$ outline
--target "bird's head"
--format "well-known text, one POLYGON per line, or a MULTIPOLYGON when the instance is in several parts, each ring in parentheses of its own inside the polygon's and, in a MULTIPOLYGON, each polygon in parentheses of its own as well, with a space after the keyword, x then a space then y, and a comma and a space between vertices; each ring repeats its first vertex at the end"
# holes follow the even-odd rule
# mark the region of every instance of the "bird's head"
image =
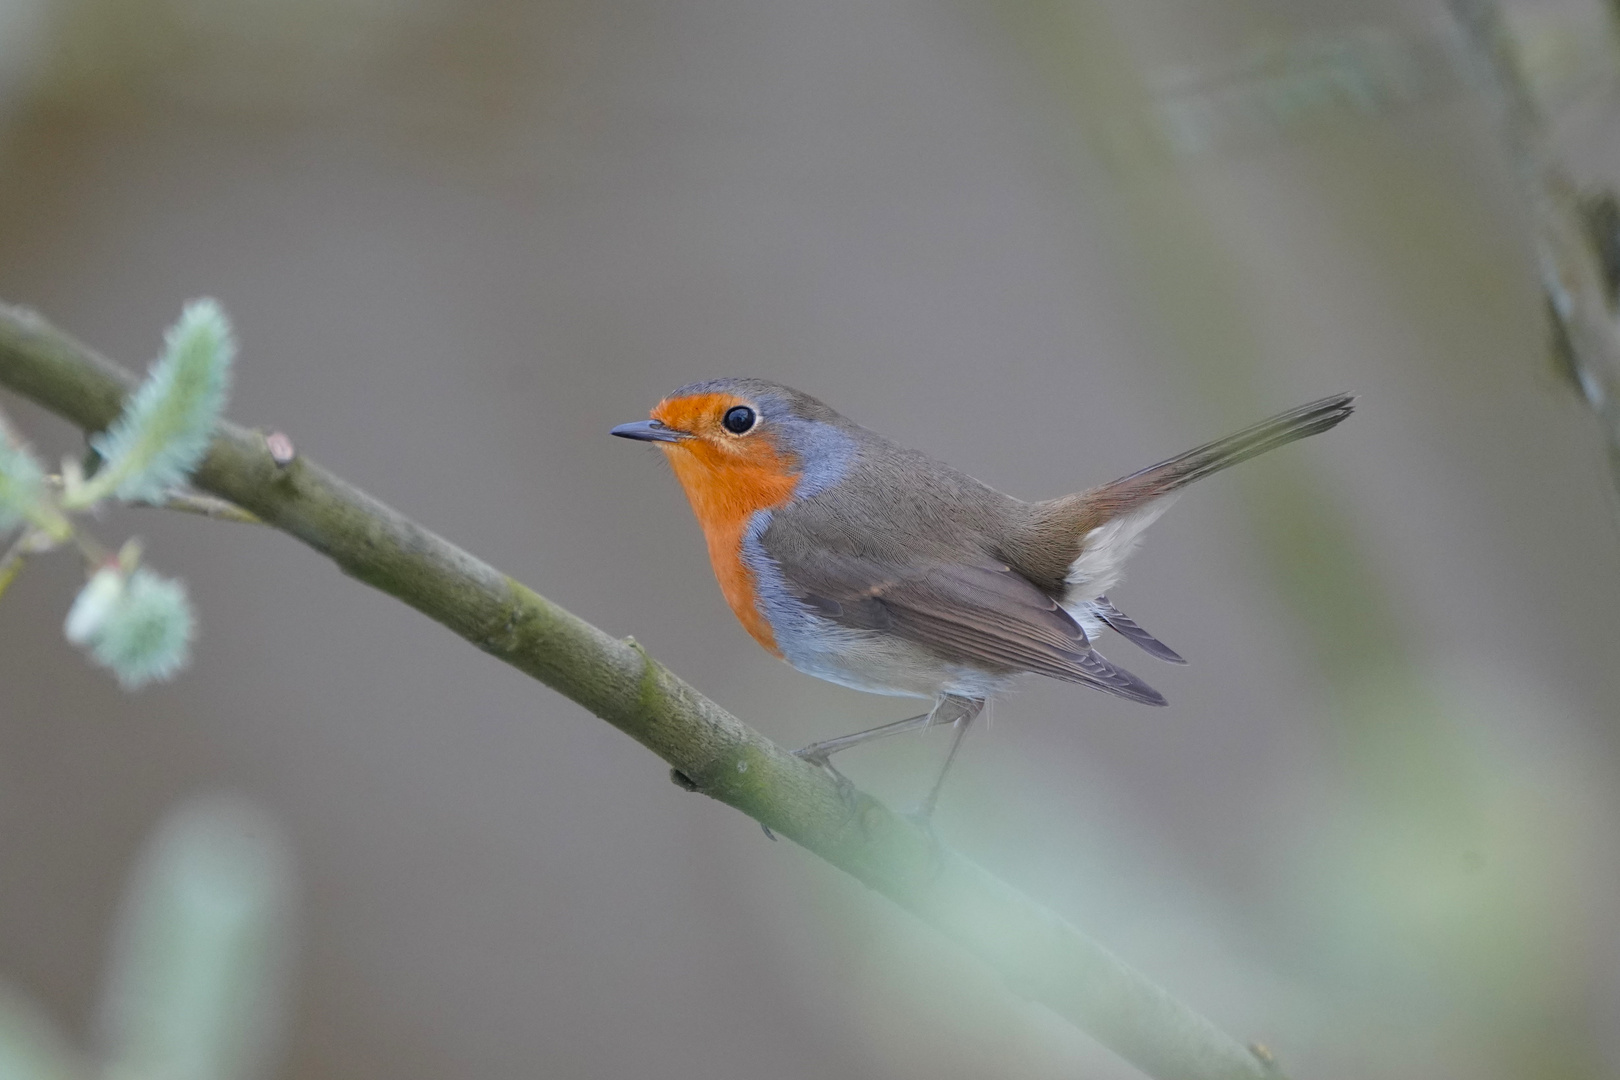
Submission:
POLYGON ((756 379, 730 378, 689 385, 658 402, 649 419, 615 427, 611 433, 620 437, 654 443, 665 455, 702 518, 706 506, 751 512, 819 491, 840 479, 854 452, 849 423, 816 399, 784 386, 756 379))

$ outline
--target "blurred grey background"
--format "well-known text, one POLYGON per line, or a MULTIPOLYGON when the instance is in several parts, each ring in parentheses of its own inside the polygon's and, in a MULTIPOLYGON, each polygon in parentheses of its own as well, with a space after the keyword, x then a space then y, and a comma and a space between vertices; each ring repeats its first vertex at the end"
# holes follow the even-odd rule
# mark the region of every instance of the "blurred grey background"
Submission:
MULTIPOLYGON (((1343 428, 1199 485, 1154 529, 1115 600, 1192 662, 1165 670, 1116 641, 1108 651, 1170 696, 1164 711, 1034 680, 971 738, 936 819, 942 837, 1063 913, 1239 1038, 1265 1041, 1296 1077, 1591 1077, 1620 1074, 1620 533, 1598 428, 1552 370, 1524 213, 1488 107, 1459 66, 1440 3, 848 2, 5 0, 0 9, 0 291, 132 367, 146 363, 187 297, 218 296, 242 339, 232 417, 289 433, 303 452, 613 633, 632 635, 707 694, 788 746, 906 715, 906 703, 842 691, 770 660, 730 618, 679 489, 655 454, 606 436, 683 382, 730 373, 776 378, 1020 497, 1048 497, 1105 481, 1282 408, 1341 389, 1362 395, 1343 428)), ((198 792, 235 791, 280 823, 297 872, 290 1006, 267 1074, 290 1077, 1126 1077, 1133 1071, 838 872, 719 805, 676 789, 659 761, 609 727, 271 531, 130 509, 99 523, 103 539, 143 536, 152 565, 185 576, 203 622, 193 668, 172 684, 127 696, 62 640, 59 625, 83 572, 69 556, 34 561, 0 604, 0 976, 79 1042, 91 1042, 124 882, 164 812, 198 792)), ((1556 144, 1588 180, 1618 177, 1612 30, 1596 3, 1509 7, 1545 66, 1556 144)), ((892 804, 914 803, 946 745, 937 733, 858 753, 840 765, 892 804)), ((81 445, 69 428, 8 395, 0 408, 53 456, 81 445)))

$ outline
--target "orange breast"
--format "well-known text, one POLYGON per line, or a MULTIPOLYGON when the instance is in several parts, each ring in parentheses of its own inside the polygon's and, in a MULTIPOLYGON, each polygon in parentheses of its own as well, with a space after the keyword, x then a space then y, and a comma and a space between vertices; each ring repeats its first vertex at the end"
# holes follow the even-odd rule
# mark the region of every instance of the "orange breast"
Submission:
POLYGON ((748 633, 771 653, 781 657, 771 627, 757 606, 754 576, 740 556, 744 535, 751 517, 758 511, 782 506, 790 499, 798 480, 785 461, 761 439, 744 458, 697 440, 676 444, 660 444, 684 489, 706 537, 711 563, 725 599, 748 633))

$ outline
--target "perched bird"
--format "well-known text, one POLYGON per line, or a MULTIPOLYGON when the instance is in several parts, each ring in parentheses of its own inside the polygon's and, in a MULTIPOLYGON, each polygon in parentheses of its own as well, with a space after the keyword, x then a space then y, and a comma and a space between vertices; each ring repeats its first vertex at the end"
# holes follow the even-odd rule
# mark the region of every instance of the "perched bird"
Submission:
POLYGON ((1181 657, 1122 613, 1107 599, 1142 532, 1190 482, 1286 443, 1333 428, 1353 411, 1351 395, 1327 397, 1089 491, 1031 504, 1004 494, 936 460, 859 426, 807 394, 762 379, 730 378, 688 385, 658 403, 647 420, 614 427, 612 435, 655 443, 671 464, 704 532, 722 594, 746 630, 766 649, 803 672, 862 691, 933 699, 926 714, 804 747, 798 755, 831 770, 830 754, 873 738, 948 723, 957 727, 948 758, 920 811, 929 815, 966 730, 991 695, 1023 673, 1038 673, 1151 705, 1165 705, 1163 695, 1095 651, 1094 643, 1109 629, 1161 660, 1183 664, 1181 657))

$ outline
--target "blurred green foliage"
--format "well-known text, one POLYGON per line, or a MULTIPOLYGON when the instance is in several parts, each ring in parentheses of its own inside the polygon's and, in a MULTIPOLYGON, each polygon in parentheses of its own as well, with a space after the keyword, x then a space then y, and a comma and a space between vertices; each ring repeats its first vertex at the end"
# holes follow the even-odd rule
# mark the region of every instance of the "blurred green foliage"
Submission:
POLYGON ((249 802, 234 796, 210 795, 187 800, 164 816, 138 856, 120 906, 91 1048, 82 1050, 18 990, 0 989, 0 1080, 258 1080, 272 1071, 288 1005, 294 930, 295 873, 291 854, 276 821, 249 802))

